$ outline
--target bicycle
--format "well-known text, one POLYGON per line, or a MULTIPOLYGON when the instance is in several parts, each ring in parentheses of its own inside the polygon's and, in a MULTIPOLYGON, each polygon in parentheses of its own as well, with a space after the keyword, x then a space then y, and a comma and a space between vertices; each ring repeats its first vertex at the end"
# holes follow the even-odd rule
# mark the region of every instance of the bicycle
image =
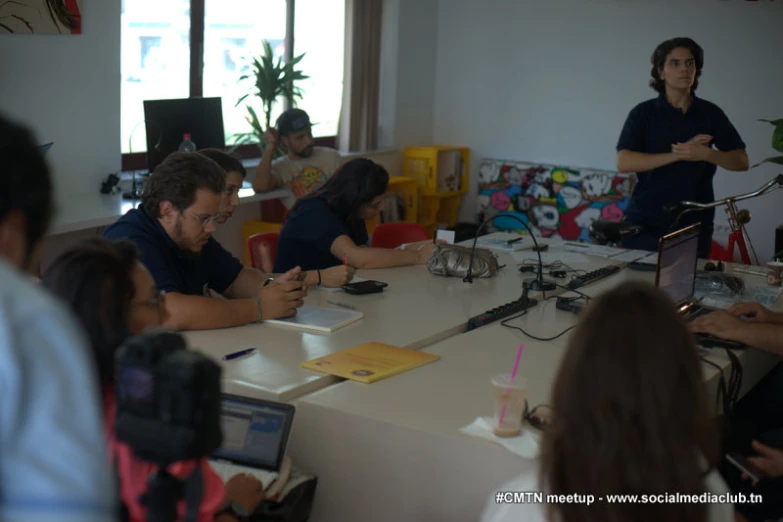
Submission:
MULTIPOLYGON (((748 249, 749 244, 758 265, 759 260, 744 226, 752 219, 751 213, 746 209, 737 209, 736 202, 761 196, 783 187, 783 174, 779 174, 760 188, 752 192, 732 196, 708 203, 702 203, 690 201, 683 201, 670 204, 664 207, 665 211, 670 213, 679 212, 670 230, 676 230, 682 216, 688 213, 711 209, 724 205, 731 231, 729 235, 727 248, 729 259, 733 259, 735 245, 739 250, 741 259, 744 264, 750 265, 751 261, 748 249)), ((614 222, 603 220, 596 220, 589 227, 590 236, 596 244, 618 243, 624 238, 641 234, 645 230, 642 225, 625 222, 614 222)))

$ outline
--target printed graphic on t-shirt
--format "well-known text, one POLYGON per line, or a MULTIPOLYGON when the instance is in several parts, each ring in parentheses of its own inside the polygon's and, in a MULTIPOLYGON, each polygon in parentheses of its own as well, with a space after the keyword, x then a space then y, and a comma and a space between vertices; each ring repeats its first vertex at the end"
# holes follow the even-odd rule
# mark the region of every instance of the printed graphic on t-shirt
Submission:
POLYGON ((315 166, 307 166, 297 173, 293 175, 292 180, 287 184, 291 191, 298 197, 303 196, 317 189, 326 181, 327 177, 322 168, 315 166))

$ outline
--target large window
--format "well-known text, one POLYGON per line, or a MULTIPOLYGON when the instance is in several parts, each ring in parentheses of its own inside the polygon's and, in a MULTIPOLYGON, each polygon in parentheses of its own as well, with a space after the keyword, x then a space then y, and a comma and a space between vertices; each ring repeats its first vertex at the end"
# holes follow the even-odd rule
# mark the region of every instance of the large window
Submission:
MULTIPOLYGON (((122 13, 121 113, 123 168, 144 168, 146 144, 143 100, 205 96, 222 98, 226 143, 231 144, 235 135, 251 130, 245 119, 247 102, 253 104, 260 114, 260 102, 249 98, 237 108, 235 102, 248 90, 248 83, 237 80, 249 70, 248 59, 261 54, 264 39, 270 43, 276 55, 286 59, 304 53, 305 57, 298 67, 311 78, 300 83, 305 95, 296 104, 307 111, 315 125, 313 129, 315 137, 331 137, 335 136, 342 102, 345 0, 124 0, 122 13)), ((273 121, 284 108, 282 101, 272 112, 273 121)), ((257 153, 257 149, 247 148, 247 154, 257 153)))

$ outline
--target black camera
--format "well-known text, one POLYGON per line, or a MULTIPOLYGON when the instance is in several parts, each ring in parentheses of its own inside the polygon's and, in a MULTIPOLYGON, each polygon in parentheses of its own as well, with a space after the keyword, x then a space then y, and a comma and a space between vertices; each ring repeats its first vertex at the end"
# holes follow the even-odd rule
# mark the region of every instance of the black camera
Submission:
POLYGON ((211 455, 222 444, 221 418, 221 368, 217 363, 202 354, 187 349, 184 338, 176 332, 158 329, 151 330, 129 339, 118 349, 115 359, 116 414, 115 429, 117 439, 129 445, 138 458, 161 464, 211 455))

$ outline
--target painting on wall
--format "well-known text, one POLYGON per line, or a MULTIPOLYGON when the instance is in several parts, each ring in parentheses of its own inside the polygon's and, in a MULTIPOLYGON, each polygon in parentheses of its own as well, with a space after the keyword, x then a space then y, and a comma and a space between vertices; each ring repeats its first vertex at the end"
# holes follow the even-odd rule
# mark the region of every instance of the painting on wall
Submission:
POLYGON ((82 0, 0 0, 0 33, 25 34, 81 34, 81 6, 82 0))
MULTIPOLYGON (((483 159, 480 164, 479 174, 478 217, 480 222, 500 212, 513 214, 530 225, 537 237, 590 241, 588 230, 591 223, 597 219, 619 221, 623 219, 635 178, 630 175, 623 175, 616 172, 490 159, 483 159)), ((502 218, 493 220, 491 230, 519 230, 521 225, 515 220, 502 218)))

